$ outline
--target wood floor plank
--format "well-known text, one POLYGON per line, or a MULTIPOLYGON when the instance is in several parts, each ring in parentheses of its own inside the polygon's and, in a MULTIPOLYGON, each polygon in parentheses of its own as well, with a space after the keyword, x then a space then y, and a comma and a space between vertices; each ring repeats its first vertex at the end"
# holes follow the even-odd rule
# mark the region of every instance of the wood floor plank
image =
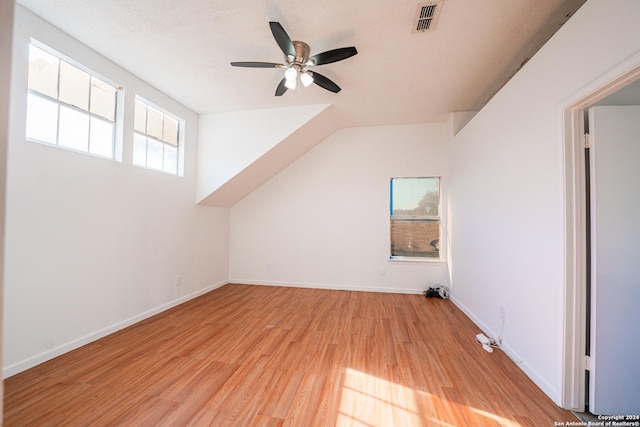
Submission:
POLYGON ((240 285, 230 284, 5 380, 4 426, 110 425, 197 426, 415 426, 537 426, 575 419, 572 414, 557 407, 502 351, 488 354, 472 341, 479 329, 450 301, 408 295, 240 285))
POLYGON ((304 376, 303 371, 286 371, 284 369, 271 385, 272 389, 272 398, 265 401, 265 403, 258 413, 279 419, 284 419, 297 396, 297 392, 304 376))

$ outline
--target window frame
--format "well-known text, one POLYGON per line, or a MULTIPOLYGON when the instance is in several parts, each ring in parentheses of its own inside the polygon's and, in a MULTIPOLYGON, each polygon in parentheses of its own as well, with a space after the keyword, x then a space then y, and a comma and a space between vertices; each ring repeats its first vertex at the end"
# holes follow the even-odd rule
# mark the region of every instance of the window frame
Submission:
POLYGON ((133 140, 131 154, 132 152, 132 165, 138 167, 163 173, 168 175, 184 177, 184 164, 185 120, 179 117, 178 115, 138 94, 136 94, 133 103, 133 140), (147 128, 144 133, 136 129, 135 119, 136 117, 136 108, 137 102, 145 104, 147 109, 146 121, 148 118, 148 111, 149 107, 158 111, 176 122, 177 127, 176 146, 170 143, 149 133, 147 128), (165 170, 164 163, 162 169, 148 166, 149 161, 149 138, 154 142, 162 144, 163 148, 163 162, 164 162, 164 151, 166 146, 175 147, 176 151, 176 159, 175 172, 165 170), (145 138, 145 165, 135 162, 136 155, 135 151, 136 139, 136 134, 145 138))
POLYGON ((389 261, 404 261, 415 262, 438 263, 444 262, 442 247, 443 220, 442 201, 442 176, 435 175, 433 176, 403 176, 390 178, 389 183, 389 246, 389 261), (394 215, 394 201, 393 182, 398 179, 437 179, 438 204, 437 215, 394 215), (434 245, 434 251, 438 256, 423 256, 393 255, 393 240, 392 229, 394 221, 407 221, 434 222, 438 224, 438 237, 437 250, 434 245))
POLYGON ((29 52, 28 56, 30 59, 32 46, 58 59, 58 69, 56 85, 56 98, 34 89, 29 86, 29 70, 30 60, 27 61, 27 98, 32 96, 55 104, 57 109, 55 143, 27 136, 27 131, 29 119, 28 100, 25 115, 25 137, 27 141, 104 159, 122 162, 124 102, 124 87, 110 79, 48 45, 32 37, 29 42, 29 52), (87 109, 71 104, 60 98, 60 84, 62 63, 69 65, 89 75, 89 88, 87 109), (60 124, 62 111, 84 114, 88 119, 87 144, 86 150, 60 144, 60 124), (91 111, 91 94, 94 78, 114 89, 114 109, 113 120, 91 111), (91 122, 94 120, 113 125, 111 152, 110 156, 91 151, 91 122))

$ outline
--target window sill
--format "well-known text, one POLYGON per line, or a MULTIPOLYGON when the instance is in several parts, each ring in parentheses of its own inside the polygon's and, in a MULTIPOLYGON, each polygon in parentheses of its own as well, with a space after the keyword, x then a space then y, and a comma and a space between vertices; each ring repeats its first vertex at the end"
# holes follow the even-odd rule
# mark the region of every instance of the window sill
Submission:
POLYGON ((438 264, 445 264, 446 260, 439 258, 414 257, 390 256, 388 260, 392 262, 400 262, 415 263, 438 264))

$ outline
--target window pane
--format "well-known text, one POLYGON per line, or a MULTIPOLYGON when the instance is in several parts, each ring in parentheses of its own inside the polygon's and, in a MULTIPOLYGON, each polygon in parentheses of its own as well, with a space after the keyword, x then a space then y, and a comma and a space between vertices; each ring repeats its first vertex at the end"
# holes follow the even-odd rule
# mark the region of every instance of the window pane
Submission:
POLYGON ((394 178, 391 182, 391 191, 392 195, 391 199, 392 215, 409 216, 439 216, 439 178, 435 177, 427 178, 394 178))
POLYGON ((178 154, 177 147, 172 146, 168 145, 164 145, 164 164, 163 171, 173 174, 177 174, 177 162, 178 154))
POLYGON ((84 110, 88 110, 89 94, 89 82, 90 78, 89 74, 63 61, 60 63, 60 94, 59 99, 62 101, 75 106, 84 110))
POLYGON ((139 132, 146 133, 146 117, 147 109, 146 104, 136 100, 135 105, 134 129, 139 132))
POLYGON ((95 114, 103 117, 111 121, 115 121, 116 88, 92 76, 91 83, 91 92, 90 111, 95 114))
POLYGON ((77 111, 68 107, 60 106, 60 117, 59 124, 60 128, 59 133, 59 145, 86 152, 88 151, 89 117, 88 115, 77 111))
POLYGON ((163 141, 164 141, 172 145, 177 146, 178 144, 178 124, 177 120, 165 115, 164 118, 164 124, 163 141))
POLYGON ((439 257, 439 238, 440 222, 427 220, 391 220, 391 256, 417 257, 439 257))
POLYGON ((134 134, 133 159, 133 164, 140 166, 146 166, 146 142, 147 138, 145 136, 135 133, 134 134))
POLYGON ((91 121, 90 138, 89 151, 94 154, 110 158, 113 158, 113 142, 114 124, 92 117, 91 121))
POLYGON ((36 95, 30 94, 28 96, 26 137, 32 139, 49 143, 56 144, 56 140, 58 117, 58 108, 57 104, 53 102, 36 95))
POLYGON ((154 137, 158 139, 162 139, 163 117, 163 113, 151 107, 147 106, 147 134, 154 137))
POLYGON ((28 88, 40 92, 53 98, 57 98, 58 70, 59 60, 55 57, 30 44, 29 57, 28 88))
POLYGON ((160 142, 150 139, 148 139, 147 144, 147 167, 159 170, 163 170, 163 148, 164 144, 160 142))

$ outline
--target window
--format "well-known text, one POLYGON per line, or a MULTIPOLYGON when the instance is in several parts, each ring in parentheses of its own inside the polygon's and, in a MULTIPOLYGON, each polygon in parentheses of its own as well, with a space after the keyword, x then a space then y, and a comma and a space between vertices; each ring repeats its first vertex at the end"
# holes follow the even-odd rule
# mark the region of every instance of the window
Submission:
POLYGON ((441 259, 439 250, 441 221, 440 216, 440 177, 419 177, 417 178, 392 178, 390 182, 390 218, 391 258, 432 258, 441 259))
POLYGON ((140 98, 136 98, 135 105, 133 163, 135 165, 157 170, 176 175, 178 174, 179 143, 180 132, 183 125, 181 121, 174 116, 155 107, 140 98))
POLYGON ((31 42, 29 50, 28 90, 26 136, 28 140, 41 142, 112 159, 116 157, 116 112, 119 89, 80 67, 62 59, 47 48, 38 46, 31 42))

